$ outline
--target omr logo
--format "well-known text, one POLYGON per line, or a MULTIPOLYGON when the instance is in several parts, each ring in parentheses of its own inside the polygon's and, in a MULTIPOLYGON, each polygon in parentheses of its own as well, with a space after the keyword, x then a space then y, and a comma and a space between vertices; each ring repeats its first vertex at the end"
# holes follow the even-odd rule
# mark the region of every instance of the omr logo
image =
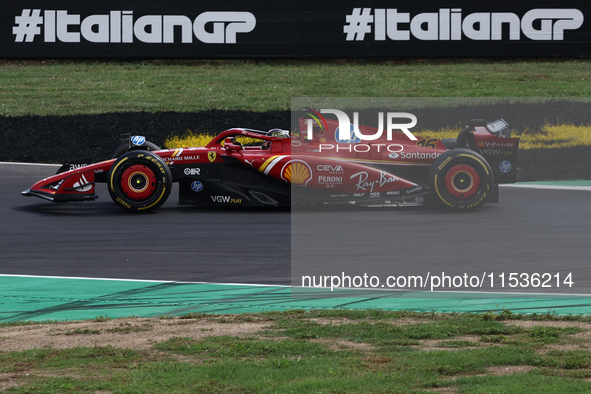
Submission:
POLYGON ((301 185, 306 186, 309 180, 312 179, 312 171, 309 165, 305 162, 301 160, 290 160, 283 168, 281 174, 281 178, 289 183, 297 185, 301 185))

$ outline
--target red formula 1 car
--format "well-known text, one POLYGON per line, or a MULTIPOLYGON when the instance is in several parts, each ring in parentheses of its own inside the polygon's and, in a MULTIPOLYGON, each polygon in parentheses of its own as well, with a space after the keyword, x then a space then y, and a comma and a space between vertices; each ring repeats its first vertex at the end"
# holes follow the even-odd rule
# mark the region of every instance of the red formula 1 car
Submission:
MULTIPOLYGON (((420 205, 435 202, 460 210, 474 209, 485 202, 498 202, 498 183, 514 183, 517 178, 516 164, 519 138, 511 138, 507 123, 502 120, 490 123, 480 120, 472 120, 456 139, 419 138, 413 142, 403 133, 394 133, 389 140, 375 140, 366 145, 352 138, 344 141, 338 139, 338 121, 326 120, 323 128, 313 119, 301 118, 299 130, 290 135, 288 131, 274 129, 267 132, 238 128, 223 131, 205 146, 161 150, 141 136, 134 136, 116 150, 112 159, 92 164, 80 160, 64 164, 56 175, 41 180, 21 193, 26 196, 35 196, 54 202, 89 201, 96 200, 95 183, 105 183, 114 202, 126 211, 147 212, 158 208, 169 196, 173 182, 179 182, 179 204, 242 206, 289 206, 294 203, 351 204, 366 206, 387 206, 420 205), (307 122, 312 124, 316 138, 308 139, 307 122), (250 145, 239 143, 245 137, 249 137, 250 145)), ((375 128, 358 126, 363 135, 374 134, 375 128)))

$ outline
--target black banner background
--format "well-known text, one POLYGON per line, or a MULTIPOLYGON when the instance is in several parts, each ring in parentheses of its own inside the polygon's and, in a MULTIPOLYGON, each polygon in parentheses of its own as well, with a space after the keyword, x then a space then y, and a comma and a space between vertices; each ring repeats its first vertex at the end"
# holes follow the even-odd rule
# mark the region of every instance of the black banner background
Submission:
MULTIPOLYGON (((293 57, 476 57, 568 56, 591 57, 591 3, 579 1, 514 1, 478 2, 461 0, 430 2, 402 1, 338 1, 334 0, 316 1, 274 1, 270 0, 248 1, 103 1, 99 2, 57 0, 18 2, 0 1, 0 58, 61 58, 65 57, 218 58, 293 57), (257 24, 251 32, 236 32, 236 43, 204 43, 193 33, 191 43, 181 43, 181 26, 174 27, 174 43, 143 43, 135 34, 131 43, 100 43, 87 41, 82 33, 79 42, 61 42, 59 31, 55 42, 46 42, 44 21, 29 26, 26 20, 19 24, 18 19, 35 13, 42 17, 46 11, 66 11, 69 16, 80 15, 80 22, 92 15, 109 16, 111 11, 132 11, 134 25, 143 16, 182 15, 192 22, 201 14, 215 12, 239 12, 253 14, 257 24), (412 21, 419 14, 430 13, 435 20, 435 34, 440 36, 446 34, 442 15, 454 15, 464 21, 467 16, 480 13, 513 13, 519 20, 519 40, 509 40, 509 24, 503 24, 501 40, 486 40, 472 39, 462 32, 460 40, 419 39, 414 35, 409 22, 402 22, 392 28, 390 13, 386 25, 382 24, 382 39, 377 39, 377 8, 384 16, 387 11, 412 21), (542 16, 530 25, 536 30, 562 31, 561 26, 567 25, 562 39, 530 39, 522 30, 524 15, 532 10, 542 10, 542 16), (371 16, 372 21, 355 30, 356 22, 347 28, 353 29, 348 42, 345 27, 349 25, 348 16, 354 14, 354 8, 371 16), (410 31, 408 40, 390 39, 390 32, 397 29, 402 32, 410 31), (585 17, 580 27, 574 28, 570 15, 577 15, 576 10, 585 17), (564 18, 559 13, 575 10, 564 18), (35 34, 35 25, 40 33, 35 34)), ((233 22, 216 20, 205 23, 205 31, 212 33, 216 22, 222 24, 227 38, 233 22)), ((67 27, 67 33, 81 33, 81 27, 74 22, 67 27)), ((414 29, 429 29, 429 24, 416 23, 414 29)), ((475 29, 484 28, 477 22, 470 25, 475 29)), ((234 23, 234 27, 244 28, 245 23, 234 23)), ((101 29, 96 24, 93 28, 95 33, 101 29)), ((56 24, 64 21, 58 15, 56 24)), ((152 25, 145 30, 150 34, 152 25)))

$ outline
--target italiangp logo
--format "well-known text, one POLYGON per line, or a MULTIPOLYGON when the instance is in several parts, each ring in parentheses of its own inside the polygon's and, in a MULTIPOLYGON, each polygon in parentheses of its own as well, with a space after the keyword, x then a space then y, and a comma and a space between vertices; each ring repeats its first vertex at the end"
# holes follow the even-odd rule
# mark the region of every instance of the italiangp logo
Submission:
POLYGON ((15 16, 12 32, 15 37, 15 42, 34 42, 35 38, 42 35, 44 43, 79 43, 83 40, 92 43, 132 43, 136 40, 147 44, 171 44, 175 43, 192 44, 194 38, 204 44, 236 44, 238 35, 252 32, 256 26, 256 18, 252 13, 241 11, 210 11, 199 14, 194 20, 184 15, 144 15, 134 19, 133 11, 123 10, 112 10, 105 13, 84 16, 64 10, 23 9, 20 16, 15 16))
POLYGON ((580 10, 563 8, 551 9, 535 8, 520 15, 510 12, 477 12, 464 15, 461 8, 442 8, 414 15, 395 8, 354 8, 351 14, 346 16, 346 22, 343 28, 347 41, 364 41, 367 35, 373 34, 373 41, 407 41, 414 39, 429 41, 459 41, 465 39, 484 41, 511 40, 522 40, 522 35, 531 40, 542 41, 565 41, 565 32, 579 29, 584 21, 584 15, 580 10))

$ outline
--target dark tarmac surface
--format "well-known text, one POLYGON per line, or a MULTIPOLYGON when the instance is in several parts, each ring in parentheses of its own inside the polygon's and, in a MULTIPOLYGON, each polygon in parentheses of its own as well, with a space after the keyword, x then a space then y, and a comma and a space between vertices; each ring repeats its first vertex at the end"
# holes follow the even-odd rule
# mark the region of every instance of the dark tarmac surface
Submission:
MULTIPOLYGON (((292 249, 290 240, 292 219, 289 211, 260 211, 214 210, 176 205, 176 188, 161 209, 149 214, 127 214, 113 204, 104 185, 97 185, 98 200, 94 202, 56 204, 19 194, 38 180, 54 173, 58 167, 0 164, 0 175, 3 185, 0 194, 0 274, 108 278, 281 285, 290 285, 292 249)), ((294 223, 294 240, 305 242, 293 248, 297 273, 309 266, 323 264, 333 250, 342 252, 341 241, 354 245, 356 232, 371 228, 379 220, 375 240, 380 247, 377 254, 358 258, 359 264, 370 265, 383 254, 388 255, 397 275, 423 275, 427 272, 452 275, 493 273, 561 273, 562 277, 571 272, 574 286, 565 292, 577 294, 591 294, 591 192, 502 188, 500 204, 487 204, 475 213, 460 214, 430 209, 358 210, 341 215, 336 212, 312 212, 301 214, 294 223), (322 244, 334 234, 350 234, 338 242, 322 244), (332 229, 327 239, 317 233, 327 228, 332 229), (302 234, 303 225, 312 231, 302 234)), ((552 293, 557 289, 539 289, 535 292, 552 293)), ((503 291, 520 292, 521 288, 508 288, 503 291)))

